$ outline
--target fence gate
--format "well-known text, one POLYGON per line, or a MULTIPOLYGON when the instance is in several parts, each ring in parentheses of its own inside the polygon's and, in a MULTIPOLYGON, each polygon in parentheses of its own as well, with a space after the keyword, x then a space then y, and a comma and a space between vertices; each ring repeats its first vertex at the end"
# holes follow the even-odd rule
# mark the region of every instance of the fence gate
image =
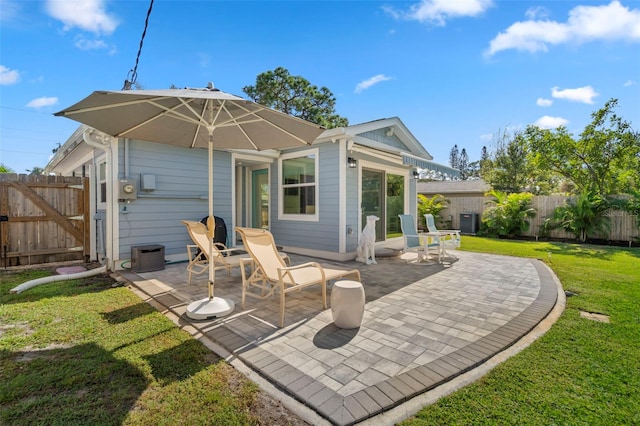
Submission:
POLYGON ((35 175, 0 174, 0 266, 5 267, 71 261, 78 260, 87 261, 89 248, 89 178, 35 175))

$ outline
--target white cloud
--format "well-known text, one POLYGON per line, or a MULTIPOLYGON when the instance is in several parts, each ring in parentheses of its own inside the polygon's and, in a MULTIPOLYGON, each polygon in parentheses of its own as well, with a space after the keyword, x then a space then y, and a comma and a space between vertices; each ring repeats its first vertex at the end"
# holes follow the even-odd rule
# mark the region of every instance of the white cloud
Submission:
POLYGON ((77 37, 74 44, 78 49, 86 51, 91 50, 108 49, 109 47, 105 41, 101 40, 89 40, 83 37, 77 37))
POLYGON ((638 83, 636 82, 638 81, 633 80, 629 80, 624 83, 624 87, 627 87, 632 86, 638 83))
POLYGON ((75 27, 98 34, 110 35, 116 29, 119 23, 115 17, 108 14, 105 9, 104 4, 104 0, 48 0, 46 6, 48 13, 54 18, 63 22, 65 32, 75 27))
POLYGON ((563 99, 575 102, 579 102, 587 104, 593 104, 594 102, 593 98, 600 95, 590 86, 585 86, 580 88, 570 89, 565 89, 559 90, 558 87, 552 87, 552 97, 558 99, 563 99))
POLYGON ((556 45, 564 43, 582 43, 597 40, 613 40, 640 41, 640 9, 631 9, 623 6, 616 0, 607 5, 597 6, 577 6, 570 11, 567 22, 562 23, 548 20, 536 20, 531 18, 526 21, 514 23, 503 32, 499 33, 491 42, 485 54, 491 56, 502 50, 514 49, 531 52, 546 52, 550 45, 556 45))
POLYGON ((365 90, 379 83, 385 81, 393 79, 383 74, 379 74, 361 82, 358 83, 354 91, 356 93, 360 93, 365 90))
POLYGON ((454 1, 448 0, 423 0, 410 6, 407 11, 399 11, 390 7, 385 7, 384 10, 393 17, 397 19, 415 20, 421 22, 425 22, 440 26, 444 26, 447 19, 453 18, 475 16, 481 14, 489 8, 493 6, 493 0, 458 0, 454 1))
POLYGON ((549 13, 548 9, 545 8, 541 6, 535 6, 537 7, 532 7, 528 9, 525 13, 525 16, 530 20, 540 19, 548 17, 549 13))
POLYGON ((480 134, 480 139, 483 141, 492 141, 494 136, 493 134, 482 134, 481 136, 480 134))
POLYGON ((547 107, 552 105, 554 100, 542 98, 538 98, 536 102, 536 105, 543 107, 547 107))
POLYGON ((545 129, 555 129, 561 126, 565 126, 568 124, 568 120, 561 117, 553 117, 544 115, 544 116, 539 118, 534 124, 539 127, 545 129))
POLYGON ((14 84, 18 82, 20 78, 20 73, 16 70, 12 70, 0 64, 0 85, 10 85, 14 84))
POLYGON ((26 106, 29 107, 38 109, 39 108, 55 105, 58 101, 58 97, 40 97, 42 98, 37 98, 30 101, 26 106))

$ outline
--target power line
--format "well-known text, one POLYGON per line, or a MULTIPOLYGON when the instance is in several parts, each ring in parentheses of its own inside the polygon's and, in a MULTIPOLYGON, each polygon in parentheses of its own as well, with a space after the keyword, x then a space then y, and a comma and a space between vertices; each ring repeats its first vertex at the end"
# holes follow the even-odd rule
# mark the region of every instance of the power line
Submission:
POLYGON ((145 23, 136 58, 134 69, 130 70, 126 80, 125 79, 124 85, 122 90, 130 90, 132 86, 137 83, 137 69, 143 45, 144 40, 147 30, 149 19, 153 6, 154 0, 150 0, 150 4, 145 21, 145 23))

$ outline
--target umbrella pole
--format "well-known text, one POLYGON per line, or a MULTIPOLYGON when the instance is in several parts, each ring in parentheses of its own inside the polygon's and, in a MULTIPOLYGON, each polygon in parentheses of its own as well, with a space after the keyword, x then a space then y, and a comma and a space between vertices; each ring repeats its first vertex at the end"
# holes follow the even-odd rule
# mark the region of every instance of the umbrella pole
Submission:
MULTIPOLYGON (((208 297, 191 303, 187 306, 186 314, 189 318, 199 320, 210 320, 225 316, 234 311, 234 303, 232 300, 219 297, 214 297, 215 275, 215 267, 213 257, 210 257, 208 266, 209 270, 208 281, 208 297)), ((213 128, 209 128, 208 156, 209 172, 208 206, 207 235, 209 242, 209 253, 213 253, 214 247, 213 239, 215 224, 213 213, 213 138, 213 128)))

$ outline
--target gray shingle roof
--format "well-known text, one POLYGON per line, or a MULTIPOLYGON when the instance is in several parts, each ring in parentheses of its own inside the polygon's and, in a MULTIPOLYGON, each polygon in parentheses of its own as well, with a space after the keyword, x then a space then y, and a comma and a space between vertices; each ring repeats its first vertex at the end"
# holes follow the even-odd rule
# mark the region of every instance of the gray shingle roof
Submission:
POLYGON ((456 193, 476 193, 483 194, 490 190, 490 186, 483 180, 468 180, 466 181, 441 181, 419 182, 417 184, 417 192, 425 194, 434 194, 438 193, 442 195, 456 193))

